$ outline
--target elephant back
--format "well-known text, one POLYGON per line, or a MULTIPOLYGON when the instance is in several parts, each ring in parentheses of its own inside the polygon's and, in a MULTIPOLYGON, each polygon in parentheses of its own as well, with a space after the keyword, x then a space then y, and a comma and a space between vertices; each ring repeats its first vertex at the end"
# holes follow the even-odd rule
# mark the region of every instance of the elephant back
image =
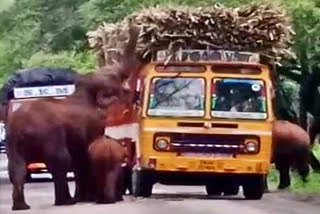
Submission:
POLYGON ((287 121, 283 121, 277 120, 279 121, 274 121, 272 127, 272 138, 274 146, 287 146, 291 144, 294 144, 304 146, 309 146, 310 142, 309 136, 307 132, 301 127, 297 125, 287 121))

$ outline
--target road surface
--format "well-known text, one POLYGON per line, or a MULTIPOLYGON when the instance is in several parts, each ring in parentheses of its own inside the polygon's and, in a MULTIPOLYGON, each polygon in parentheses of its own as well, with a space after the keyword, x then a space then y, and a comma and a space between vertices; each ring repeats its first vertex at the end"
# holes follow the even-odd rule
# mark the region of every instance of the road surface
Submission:
MULTIPOLYGON (((281 192, 265 194, 263 199, 258 201, 252 201, 244 200, 242 194, 232 197, 208 198, 205 194, 204 187, 198 186, 165 186, 157 184, 154 189, 152 197, 148 199, 136 198, 129 196, 125 196, 125 201, 110 205, 97 205, 93 203, 82 203, 71 206, 53 206, 53 183, 48 179, 35 180, 38 182, 27 183, 25 187, 25 192, 27 201, 31 207, 31 210, 11 212, 11 185, 8 179, 6 168, 6 160, 4 155, 0 155, 0 214, 12 213, 27 214, 78 214, 113 214, 111 213, 123 214, 127 213, 134 214, 238 214, 320 214, 320 197, 293 194, 288 192, 281 192)), ((74 182, 70 182, 71 191, 74 192, 74 182)))

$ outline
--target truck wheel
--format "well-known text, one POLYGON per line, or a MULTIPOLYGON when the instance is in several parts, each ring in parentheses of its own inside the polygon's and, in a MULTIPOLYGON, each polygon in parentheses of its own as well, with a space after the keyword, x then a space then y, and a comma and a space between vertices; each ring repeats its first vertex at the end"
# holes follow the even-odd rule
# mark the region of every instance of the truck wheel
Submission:
POLYGON ((234 185, 227 186, 225 187, 223 193, 224 191, 224 196, 238 195, 239 191, 239 185, 234 184, 234 185))
POLYGON ((134 196, 137 197, 149 197, 152 195, 153 181, 149 173, 147 172, 134 170, 132 174, 132 191, 134 196))
POLYGON ((213 184, 207 184, 206 187, 206 191, 208 196, 221 196, 222 192, 222 190, 221 186, 213 184))
POLYGON ((244 182, 243 187, 243 192, 246 199, 253 200, 258 200, 262 198, 264 191, 264 176, 256 176, 254 177, 250 177, 244 182))

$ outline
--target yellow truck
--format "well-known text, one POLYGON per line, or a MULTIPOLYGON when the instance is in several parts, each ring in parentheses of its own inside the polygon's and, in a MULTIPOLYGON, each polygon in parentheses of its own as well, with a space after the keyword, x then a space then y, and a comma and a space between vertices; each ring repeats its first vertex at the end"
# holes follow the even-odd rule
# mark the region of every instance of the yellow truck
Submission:
POLYGON ((208 195, 237 195, 241 185, 246 199, 260 199, 263 195, 265 178, 270 168, 272 142, 271 137, 271 123, 274 118, 272 107, 272 89, 271 72, 268 66, 261 64, 259 54, 244 52, 205 50, 182 50, 177 54, 169 56, 167 51, 158 51, 155 58, 143 68, 142 75, 137 83, 137 91, 140 96, 140 104, 138 104, 139 123, 138 140, 136 147, 137 162, 133 170, 132 181, 133 192, 135 196, 149 197, 152 193, 152 188, 155 183, 170 185, 205 185, 208 195))

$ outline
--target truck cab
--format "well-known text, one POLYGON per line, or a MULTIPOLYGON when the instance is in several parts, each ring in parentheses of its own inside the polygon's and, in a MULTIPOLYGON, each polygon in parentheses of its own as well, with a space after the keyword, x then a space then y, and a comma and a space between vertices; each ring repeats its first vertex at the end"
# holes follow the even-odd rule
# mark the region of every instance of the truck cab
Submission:
POLYGON ((145 66, 137 86, 137 90, 140 94, 139 115, 139 137, 136 145, 137 157, 137 163, 133 171, 133 191, 136 196, 149 197, 152 193, 153 184, 158 183, 172 185, 204 185, 208 195, 236 195, 241 185, 246 199, 260 199, 263 195, 265 178, 270 168, 272 142, 271 137, 271 123, 274 118, 272 106, 272 89, 271 72, 268 66, 260 63, 259 54, 246 52, 203 50, 183 50, 178 54, 174 55, 167 61, 169 52, 159 51, 154 60, 145 66))

